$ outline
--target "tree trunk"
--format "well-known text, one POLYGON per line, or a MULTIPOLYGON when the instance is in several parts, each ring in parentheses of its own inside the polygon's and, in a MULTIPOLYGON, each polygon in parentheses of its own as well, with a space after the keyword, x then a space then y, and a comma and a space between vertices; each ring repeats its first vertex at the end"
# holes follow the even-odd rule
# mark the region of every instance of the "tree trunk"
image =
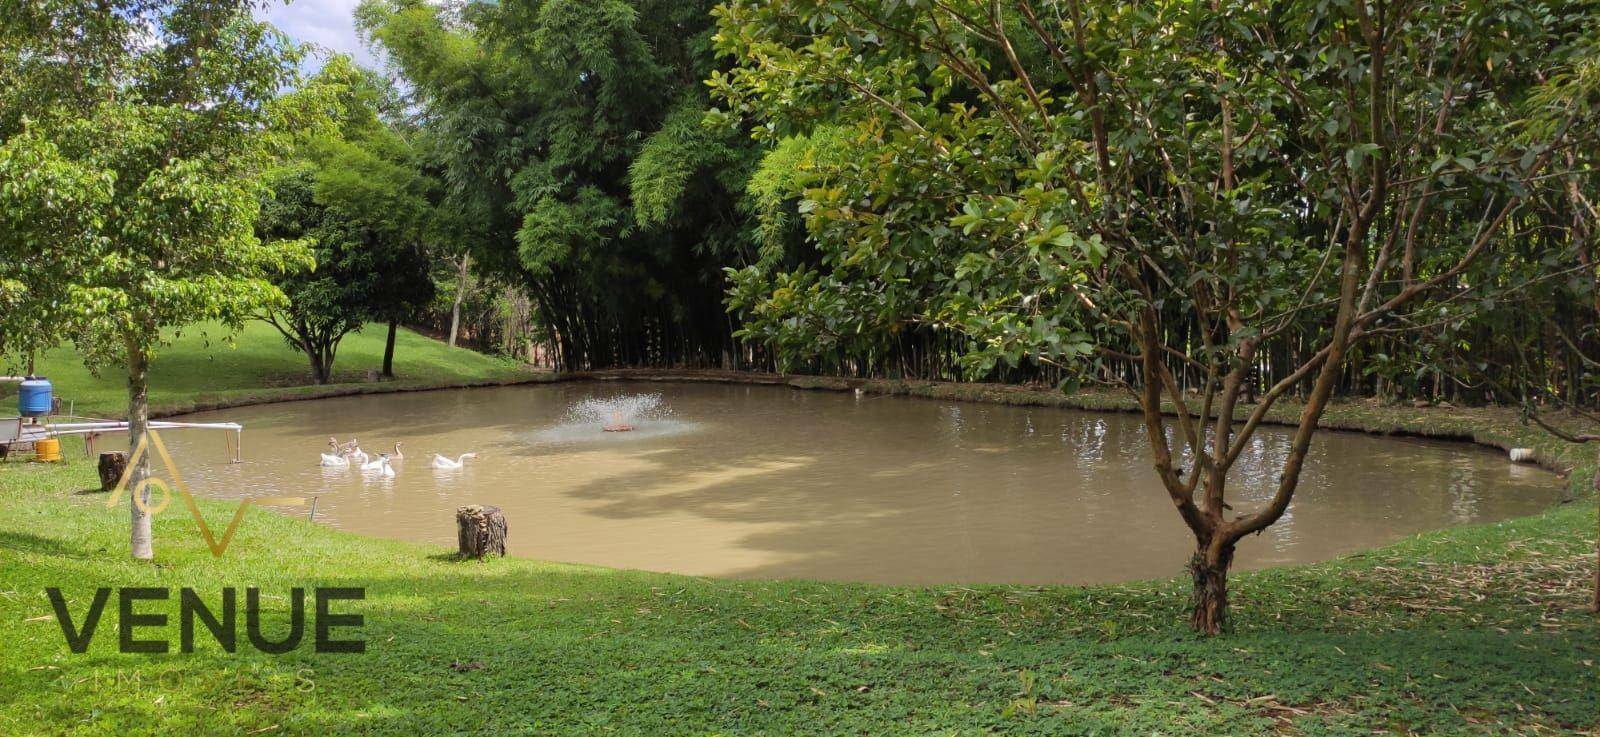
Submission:
POLYGON ((149 560, 153 558, 151 516, 147 511, 150 506, 150 492, 144 482, 149 476, 151 450, 148 446, 148 358, 142 346, 129 339, 127 345, 129 376, 129 406, 128 410, 130 459, 141 445, 146 445, 145 453, 138 453, 128 480, 131 528, 130 535, 131 556, 136 559, 149 560))
MULTIPOLYGON (((1597 537, 1596 548, 1596 566, 1592 608, 1595 613, 1600 614, 1600 537, 1597 537)), ((1600 452, 1597 452, 1597 469, 1592 484, 1598 498, 1600 496, 1600 452)), ((1600 509, 1597 509, 1597 529, 1600 529, 1600 509)))
POLYGON ((456 516, 458 527, 458 552, 464 558, 468 557, 481 559, 491 552, 496 552, 503 557, 506 553, 505 544, 508 526, 501 510, 493 506, 469 505, 458 508, 456 516))
POLYGON ((104 452, 99 455, 98 468, 98 474, 101 481, 101 491, 113 490, 126 471, 127 461, 127 455, 121 452, 104 452))
POLYGON ((331 366, 317 350, 308 347, 305 352, 309 360, 314 383, 320 385, 328 384, 331 379, 331 366))
POLYGON ((1234 552, 1234 546, 1230 544, 1217 551, 1212 551, 1205 545, 1193 555, 1189 567, 1193 580, 1192 611, 1190 621, 1191 628, 1204 635, 1218 635, 1227 627, 1228 609, 1227 578, 1234 552))
POLYGON ((392 365, 397 331, 397 321, 391 319, 388 324, 388 330, 385 350, 382 368, 382 376, 386 378, 393 378, 394 376, 392 365))
POLYGON ((460 260, 457 287, 453 302, 448 343, 449 347, 455 347, 457 342, 460 320, 460 312, 466 290, 469 271, 470 254, 463 253, 460 260))

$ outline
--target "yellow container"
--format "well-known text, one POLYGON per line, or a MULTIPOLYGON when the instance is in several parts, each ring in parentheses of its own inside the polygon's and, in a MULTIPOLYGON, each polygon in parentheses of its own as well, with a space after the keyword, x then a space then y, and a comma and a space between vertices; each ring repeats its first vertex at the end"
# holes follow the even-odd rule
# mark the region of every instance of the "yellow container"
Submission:
POLYGON ((61 460, 61 450, 59 438, 44 438, 35 442, 36 457, 38 461, 45 462, 57 462, 61 460))

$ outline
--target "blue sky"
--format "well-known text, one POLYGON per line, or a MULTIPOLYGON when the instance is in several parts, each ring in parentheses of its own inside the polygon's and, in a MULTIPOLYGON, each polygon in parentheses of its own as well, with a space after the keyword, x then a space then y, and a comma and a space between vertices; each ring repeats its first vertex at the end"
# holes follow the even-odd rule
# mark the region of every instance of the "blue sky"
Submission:
MULTIPOLYGON (((381 61, 361 43, 353 26, 353 13, 360 0, 273 0, 265 7, 257 10, 258 17, 274 25, 288 35, 298 40, 351 55, 359 65, 381 71, 381 61)), ((320 67, 319 61, 308 65, 308 71, 320 67)))

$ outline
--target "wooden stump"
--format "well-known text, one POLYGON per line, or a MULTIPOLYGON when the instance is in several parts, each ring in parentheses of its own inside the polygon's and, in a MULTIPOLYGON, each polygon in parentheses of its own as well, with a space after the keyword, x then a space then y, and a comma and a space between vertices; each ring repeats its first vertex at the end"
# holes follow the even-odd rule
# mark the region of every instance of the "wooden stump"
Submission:
POLYGON ((105 491, 113 489, 117 484, 125 472, 127 463, 126 455, 122 452, 104 452, 99 455, 98 471, 102 486, 100 490, 105 491))
POLYGON ((502 557, 506 554, 505 543, 508 527, 502 512, 499 507, 474 505, 458 508, 456 515, 458 530, 458 547, 460 556, 481 559, 491 552, 498 552, 502 557))

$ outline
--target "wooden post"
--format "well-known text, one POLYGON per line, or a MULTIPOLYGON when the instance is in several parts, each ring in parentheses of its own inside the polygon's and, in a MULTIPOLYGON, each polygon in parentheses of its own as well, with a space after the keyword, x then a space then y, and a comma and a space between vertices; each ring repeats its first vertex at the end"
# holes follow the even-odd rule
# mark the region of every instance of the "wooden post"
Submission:
POLYGON ((126 471, 127 459, 125 453, 118 451, 104 452, 99 455, 98 471, 101 482, 101 491, 109 491, 115 487, 126 471))
POLYGON ((505 541, 508 527, 502 512, 498 507, 474 505, 458 508, 456 515, 458 530, 458 551, 463 558, 470 557, 480 560, 490 552, 498 552, 502 557, 506 554, 505 541))

